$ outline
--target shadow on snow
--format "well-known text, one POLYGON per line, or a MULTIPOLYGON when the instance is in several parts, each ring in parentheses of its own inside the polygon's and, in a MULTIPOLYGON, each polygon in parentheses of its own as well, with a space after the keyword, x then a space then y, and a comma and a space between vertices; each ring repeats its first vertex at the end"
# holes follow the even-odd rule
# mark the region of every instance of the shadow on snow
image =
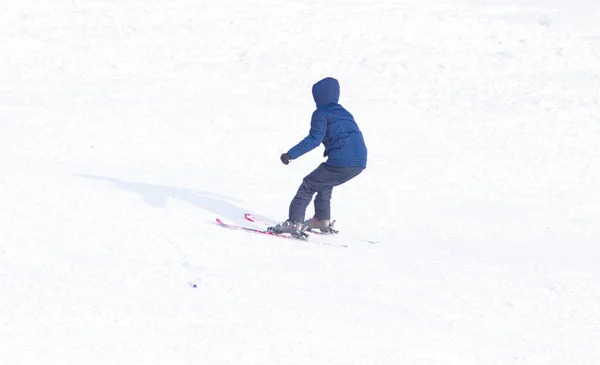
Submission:
POLYGON ((220 217, 228 221, 239 224, 249 223, 244 218, 244 213, 249 213, 266 221, 273 222, 272 219, 260 215, 236 204, 236 200, 225 196, 208 192, 190 189, 146 183, 127 181, 106 177, 83 174, 76 174, 76 176, 88 179, 110 183, 124 190, 131 192, 140 196, 143 201, 152 206, 158 208, 165 208, 168 200, 172 199, 182 201, 198 207, 215 214, 215 218, 220 217))

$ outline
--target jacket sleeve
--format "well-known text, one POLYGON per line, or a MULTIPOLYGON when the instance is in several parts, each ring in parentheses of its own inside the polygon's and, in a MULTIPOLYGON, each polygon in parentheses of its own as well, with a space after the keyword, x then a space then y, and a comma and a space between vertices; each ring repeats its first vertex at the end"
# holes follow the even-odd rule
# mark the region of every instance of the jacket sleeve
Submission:
POLYGON ((311 120, 311 126, 310 130, 309 135, 288 151, 289 156, 293 159, 295 159, 310 151, 319 146, 322 142, 326 132, 327 124, 326 116, 322 111, 316 110, 313 114, 311 120))

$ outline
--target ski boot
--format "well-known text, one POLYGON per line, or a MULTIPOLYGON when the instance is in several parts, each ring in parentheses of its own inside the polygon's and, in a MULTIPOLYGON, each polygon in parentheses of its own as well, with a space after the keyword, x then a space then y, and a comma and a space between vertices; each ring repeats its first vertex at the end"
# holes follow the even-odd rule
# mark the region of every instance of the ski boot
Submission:
POLYGON ((288 233, 296 238, 304 239, 308 238, 308 234, 304 232, 306 226, 301 222, 290 221, 289 219, 272 227, 268 227, 268 231, 270 231, 279 234, 284 233, 288 233))
POLYGON ((308 232, 319 229, 321 233, 325 233, 336 234, 339 232, 334 229, 335 220, 331 222, 327 219, 319 220, 315 217, 309 219, 304 222, 304 227, 303 231, 308 231, 308 232))

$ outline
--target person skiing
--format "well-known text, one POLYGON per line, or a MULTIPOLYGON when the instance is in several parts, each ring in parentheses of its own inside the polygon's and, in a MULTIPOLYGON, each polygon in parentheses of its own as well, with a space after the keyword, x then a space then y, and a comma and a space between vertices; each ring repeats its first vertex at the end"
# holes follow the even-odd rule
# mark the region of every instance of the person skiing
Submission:
POLYGON ((313 171, 305 176, 296 194, 290 203, 288 219, 274 226, 271 230, 278 233, 289 233, 294 236, 304 236, 306 230, 318 229, 325 233, 330 231, 331 210, 330 205, 333 187, 338 186, 354 178, 366 169, 367 159, 367 150, 362 133, 351 113, 339 104, 340 88, 339 81, 329 76, 319 81, 312 86, 312 93, 317 108, 312 114, 310 131, 307 137, 279 157, 285 165, 319 146, 322 142, 325 148, 324 157, 328 157, 327 162, 322 163, 313 171), (315 193, 314 207, 315 213, 312 219, 305 220, 305 212, 315 193))

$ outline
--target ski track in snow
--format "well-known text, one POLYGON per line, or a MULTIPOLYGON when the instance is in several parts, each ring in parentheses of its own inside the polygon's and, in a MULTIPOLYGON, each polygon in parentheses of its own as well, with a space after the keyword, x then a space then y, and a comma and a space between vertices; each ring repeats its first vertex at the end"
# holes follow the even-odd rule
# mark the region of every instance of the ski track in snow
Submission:
POLYGON ((0 262, 0 364, 478 364, 600 364, 600 249, 600 162, 600 69, 600 5, 590 0, 409 1, 226 1, 211 3, 189 1, 22 1, 0 5, 0 262), (322 161, 320 148, 283 167, 277 157, 306 135, 314 106, 309 87, 325 75, 341 81, 341 103, 355 115, 369 147, 369 167, 359 178, 333 191, 333 212, 341 235, 317 238, 347 245, 344 249, 227 230, 212 224, 216 216, 246 226, 245 211, 272 222, 286 219, 288 205, 303 177, 322 161), (379 241, 370 245, 356 238, 379 241))

